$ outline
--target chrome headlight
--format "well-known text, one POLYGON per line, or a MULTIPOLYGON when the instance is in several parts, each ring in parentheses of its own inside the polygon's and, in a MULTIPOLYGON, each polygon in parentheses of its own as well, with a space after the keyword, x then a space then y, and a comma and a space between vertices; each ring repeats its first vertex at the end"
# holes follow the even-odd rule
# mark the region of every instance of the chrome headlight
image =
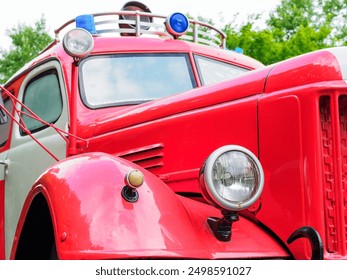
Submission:
POLYGON ((200 171, 200 187, 205 199, 215 206, 224 209, 232 211, 237 211, 245 209, 252 205, 260 196, 262 192, 264 183, 264 175, 262 167, 259 161, 255 155, 247 149, 239 146, 229 145, 218 149, 211 154, 205 162, 200 171))
POLYGON ((69 55, 75 58, 83 58, 89 55, 90 53, 93 49, 94 45, 94 41, 92 36, 87 30, 80 28, 75 28, 66 33, 66 34, 63 39, 63 45, 64 49, 67 53, 69 55))

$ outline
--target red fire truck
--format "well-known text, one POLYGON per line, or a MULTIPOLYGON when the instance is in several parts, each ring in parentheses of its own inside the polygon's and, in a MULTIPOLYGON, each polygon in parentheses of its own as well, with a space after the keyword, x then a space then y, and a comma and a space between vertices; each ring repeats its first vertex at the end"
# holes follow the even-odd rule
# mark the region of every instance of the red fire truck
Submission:
POLYGON ((208 24, 189 19, 182 13, 174 13, 166 17, 152 13, 146 5, 131 0, 120 11, 79 16, 57 29, 55 41, 1 87, 0 112, 0 259, 177 259, 347 259, 347 55, 347 49, 342 47, 318 51, 265 67, 260 63, 238 52, 225 49, 225 33, 208 24))

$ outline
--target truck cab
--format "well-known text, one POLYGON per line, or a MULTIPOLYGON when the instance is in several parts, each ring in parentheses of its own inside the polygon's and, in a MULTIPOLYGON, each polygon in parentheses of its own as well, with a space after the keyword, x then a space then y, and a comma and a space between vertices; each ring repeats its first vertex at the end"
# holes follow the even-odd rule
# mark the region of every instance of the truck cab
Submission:
MULTIPOLYGON (((225 34, 211 25, 191 19, 180 13, 163 16, 154 14, 142 3, 132 1, 125 4, 120 11, 78 16, 55 30, 56 38, 38 57, 25 66, 1 87, 0 122, 0 259, 126 259, 130 258, 245 259, 300 259, 345 258, 346 246, 341 248, 343 216, 343 199, 334 207, 324 197, 334 191, 334 199, 341 196, 343 185, 337 182, 340 189, 322 183, 326 169, 338 164, 335 154, 321 155, 326 150, 338 153, 336 116, 331 114, 345 105, 343 56, 344 48, 321 51, 266 67, 257 61, 235 51, 225 49, 225 34), (335 225, 336 235, 327 233, 326 220, 335 225)), ((336 167, 335 181, 339 182, 344 170, 336 167)))

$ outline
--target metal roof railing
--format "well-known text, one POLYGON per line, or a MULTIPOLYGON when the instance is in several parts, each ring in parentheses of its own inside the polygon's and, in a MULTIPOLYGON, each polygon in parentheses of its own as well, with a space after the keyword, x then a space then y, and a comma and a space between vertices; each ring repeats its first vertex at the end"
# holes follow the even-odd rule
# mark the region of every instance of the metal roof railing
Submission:
MULTIPOLYGON (((91 15, 94 17, 96 34, 93 35, 98 36, 110 35, 123 36, 134 36, 138 37, 143 36, 152 36, 168 38, 172 37, 166 30, 165 21, 167 17, 162 15, 138 11, 121 11, 117 12, 96 13, 91 15)), ((190 25, 187 33, 178 39, 216 47, 225 48, 226 44, 226 36, 224 32, 217 28, 207 23, 199 21, 193 19, 189 19, 190 25)), ((60 41, 60 34, 69 26, 75 22, 75 18, 68 21, 60 27, 54 31, 56 40, 60 41)))

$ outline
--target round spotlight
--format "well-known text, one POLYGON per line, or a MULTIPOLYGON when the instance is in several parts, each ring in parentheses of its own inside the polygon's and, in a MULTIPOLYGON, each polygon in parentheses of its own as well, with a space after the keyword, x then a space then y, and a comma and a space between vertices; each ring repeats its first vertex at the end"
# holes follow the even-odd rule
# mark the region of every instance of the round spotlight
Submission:
MULTIPOLYGON (((122 8, 121 11, 138 11, 142 12, 151 13, 151 11, 147 6, 142 3, 135 1, 129 1, 131 2, 127 2, 122 8)), ((121 20, 130 20, 135 22, 136 20, 136 16, 134 15, 120 15, 119 18, 121 20)), ((135 29, 137 25, 133 24, 119 23, 120 28, 129 29, 127 28, 135 29)), ((153 18, 148 16, 140 16, 140 22, 149 23, 153 22, 153 18)), ((141 26, 141 29, 148 30, 150 26, 141 26)), ((122 34, 124 35, 128 35, 128 36, 132 35, 134 36, 136 34, 122 34)))
POLYGON ((189 27, 189 21, 187 17, 184 14, 180 13, 174 13, 167 17, 167 18, 165 23, 167 31, 167 32, 175 38, 176 38, 185 34, 187 31, 189 27))
POLYGON ((239 211, 247 208, 253 204, 260 196, 262 192, 264 183, 264 176, 262 167, 256 156, 247 149, 243 147, 232 145, 228 145, 218 149, 211 154, 205 162, 200 171, 200 188, 206 200, 216 207, 232 211, 239 211))
POLYGON ((84 14, 86 15, 81 15, 77 17, 76 17, 75 21, 76 25, 77 28, 81 28, 86 30, 90 32, 91 34, 95 34, 97 33, 95 27, 94 16, 90 14, 84 14))
POLYGON ((80 28, 75 28, 66 33, 63 39, 63 45, 64 49, 67 53, 69 55, 75 58, 83 58, 89 55, 93 49, 94 45, 94 41, 92 36, 87 30, 80 28))

